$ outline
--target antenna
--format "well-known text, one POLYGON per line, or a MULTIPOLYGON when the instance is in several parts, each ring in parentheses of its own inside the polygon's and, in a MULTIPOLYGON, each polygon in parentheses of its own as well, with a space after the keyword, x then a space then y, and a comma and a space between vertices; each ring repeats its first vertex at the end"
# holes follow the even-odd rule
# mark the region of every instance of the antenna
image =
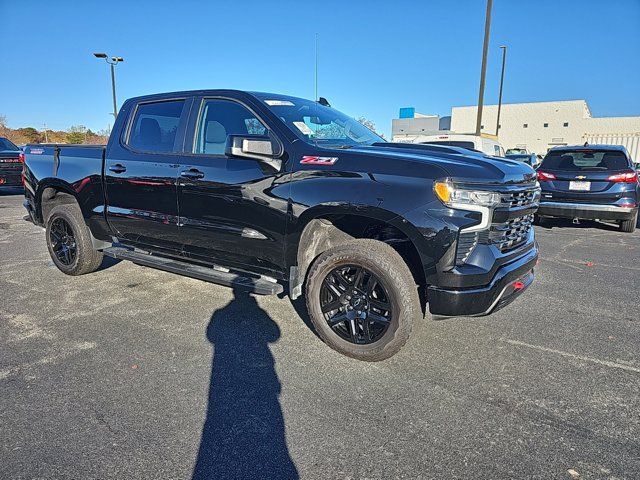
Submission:
POLYGON ((318 33, 315 33, 315 88, 314 101, 318 101, 318 33))

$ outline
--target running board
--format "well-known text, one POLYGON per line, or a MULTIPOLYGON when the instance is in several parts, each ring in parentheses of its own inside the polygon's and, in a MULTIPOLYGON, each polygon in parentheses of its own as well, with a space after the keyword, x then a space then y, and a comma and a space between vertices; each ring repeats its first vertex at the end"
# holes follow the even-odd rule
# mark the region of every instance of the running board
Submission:
POLYGON ((260 277, 254 278, 212 268, 196 265, 181 261, 116 246, 103 249, 103 253, 108 256, 117 259, 130 261, 136 264, 146 266, 181 275, 221 285, 232 287, 238 287, 260 295, 275 295, 283 292, 283 286, 273 281, 260 277))

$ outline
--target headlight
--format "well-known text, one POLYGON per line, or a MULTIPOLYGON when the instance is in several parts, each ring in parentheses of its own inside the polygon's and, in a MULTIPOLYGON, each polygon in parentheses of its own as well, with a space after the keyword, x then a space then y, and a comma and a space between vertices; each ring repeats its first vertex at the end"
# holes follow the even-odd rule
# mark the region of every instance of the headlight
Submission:
POLYGON ((451 183, 447 181, 437 181, 434 185, 434 190, 438 198, 446 205, 452 208, 457 208, 464 209, 469 205, 473 205, 487 207, 495 207, 500 203, 501 197, 499 193, 486 191, 465 189, 456 187, 451 183))
POLYGON ((499 193, 486 191, 461 188, 457 187, 450 181, 438 181, 434 183, 434 190, 438 198, 446 205, 451 208, 463 210, 479 212, 481 215, 480 223, 472 226, 461 229, 461 232, 473 232, 485 230, 490 227, 493 214, 492 209, 499 205, 502 197, 499 193))

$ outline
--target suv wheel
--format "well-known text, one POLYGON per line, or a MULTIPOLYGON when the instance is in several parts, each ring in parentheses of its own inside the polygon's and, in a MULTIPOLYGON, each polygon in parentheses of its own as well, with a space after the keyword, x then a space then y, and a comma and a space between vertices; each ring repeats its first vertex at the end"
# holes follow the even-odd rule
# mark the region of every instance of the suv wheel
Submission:
POLYGON ((636 213, 631 219, 622 221, 619 222, 620 228, 621 231, 627 233, 631 233, 635 230, 638 218, 638 214, 636 211, 636 213))
POLYGON ((365 361, 379 361, 390 357, 399 351, 406 342, 410 334, 414 319, 420 315, 421 309, 418 293, 412 274, 400 255, 390 245, 374 240, 356 240, 330 249, 319 256, 310 268, 306 283, 306 302, 311 320, 320 338, 332 348, 348 356, 365 361))
POLYGON ((100 267, 103 257, 103 253, 93 249, 90 233, 78 206, 69 204, 54 206, 49 215, 46 226, 46 236, 49 253, 56 267, 64 273, 70 275, 81 275, 95 271, 100 267))

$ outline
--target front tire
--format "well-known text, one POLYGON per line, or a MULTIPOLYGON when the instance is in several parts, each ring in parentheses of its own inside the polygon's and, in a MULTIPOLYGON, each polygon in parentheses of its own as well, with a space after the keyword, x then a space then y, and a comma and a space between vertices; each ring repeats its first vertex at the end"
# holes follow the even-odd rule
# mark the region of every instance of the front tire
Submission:
POLYGON ((51 257, 54 263, 59 270, 68 275, 81 275, 93 272, 99 268, 102 262, 103 256, 102 252, 94 250, 91 240, 91 235, 78 205, 66 204, 53 207, 47 220, 46 229, 47 246, 51 257))
POLYGON ((400 255, 389 245, 376 240, 362 239, 332 248, 321 254, 310 267, 305 288, 307 308, 312 322, 320 338, 329 346, 344 355, 364 361, 379 361, 391 357, 403 347, 410 335, 414 320, 421 315, 421 307, 418 293, 414 279, 408 267, 400 255))
POLYGON ((620 230, 623 232, 627 233, 631 233, 635 231, 636 226, 638 218, 638 214, 636 211, 636 213, 631 219, 622 221, 619 222, 620 230))

